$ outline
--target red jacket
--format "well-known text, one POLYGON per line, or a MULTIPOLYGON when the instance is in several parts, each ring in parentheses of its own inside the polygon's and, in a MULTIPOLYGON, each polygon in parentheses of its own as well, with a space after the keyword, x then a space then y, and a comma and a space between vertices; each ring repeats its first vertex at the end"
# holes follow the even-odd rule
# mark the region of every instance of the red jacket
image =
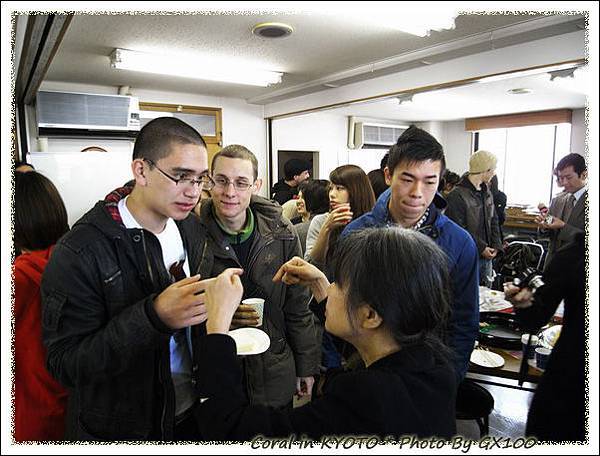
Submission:
POLYGON ((60 440, 64 437, 67 396, 66 390, 50 375, 46 368, 46 350, 42 343, 40 284, 43 272, 49 259, 51 248, 23 254, 17 257, 14 264, 14 308, 15 338, 14 342, 15 368, 14 388, 15 396, 15 421, 14 436, 16 441, 33 440, 60 440))

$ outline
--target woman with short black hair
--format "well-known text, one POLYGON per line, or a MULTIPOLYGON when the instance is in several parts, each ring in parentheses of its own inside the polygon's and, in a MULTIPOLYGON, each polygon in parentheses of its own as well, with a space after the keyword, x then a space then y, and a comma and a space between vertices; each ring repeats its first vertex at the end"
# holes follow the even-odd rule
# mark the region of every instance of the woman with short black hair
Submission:
POLYGON ((298 212, 300 216, 297 221, 291 220, 299 237, 303 253, 305 252, 307 235, 312 219, 317 215, 326 213, 329 209, 329 197, 328 193, 330 184, 328 180, 317 179, 315 180, 308 180, 303 182, 298 186, 300 188, 296 202, 298 212))
POLYGON ((56 188, 48 178, 33 171, 25 173, 15 173, 14 213, 14 246, 21 253, 16 257, 13 267, 14 272, 15 370, 14 386, 15 390, 15 418, 14 437, 16 441, 39 441, 60 440, 64 437, 67 394, 64 388, 50 375, 45 366, 46 358, 46 350, 42 343, 42 325, 40 287, 42 275, 54 245, 69 229, 66 209, 62 199, 56 188))
POLYGON ((322 396, 301 407, 288 410, 276 410, 249 404, 244 393, 235 341, 228 335, 229 325, 243 293, 238 269, 228 269, 207 285, 206 302, 208 314, 206 339, 199 354, 203 367, 200 380, 201 394, 206 398, 196 412, 203 439, 228 440, 247 440, 257 435, 270 436, 304 435, 315 439, 325 436, 361 435, 399 438, 404 435, 449 437, 455 434, 455 373, 448 361, 448 352, 439 337, 448 313, 448 280, 447 259, 442 251, 426 236, 412 230, 397 228, 356 231, 340 241, 333 267, 336 282, 330 285, 324 274, 312 265, 297 257, 282 266, 273 278, 291 286, 308 285, 316 300, 327 300, 326 330, 354 345, 366 365, 366 369, 339 374, 332 378, 322 396))

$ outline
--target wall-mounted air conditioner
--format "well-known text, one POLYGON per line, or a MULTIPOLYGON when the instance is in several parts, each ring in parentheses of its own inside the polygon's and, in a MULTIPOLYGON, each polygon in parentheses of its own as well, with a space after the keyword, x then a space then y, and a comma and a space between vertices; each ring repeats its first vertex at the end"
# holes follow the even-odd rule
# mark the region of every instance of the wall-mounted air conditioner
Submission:
POLYGON ((75 137, 79 136, 107 138, 116 137, 135 137, 140 129, 139 106, 137 98, 129 96, 113 95, 105 95, 78 93, 47 91, 39 91, 36 98, 36 110, 38 130, 38 136, 67 137, 75 137))
POLYGON ((355 117, 349 117, 348 144, 348 149, 369 149, 388 148, 395 144, 398 138, 408 127, 407 125, 396 125, 379 123, 356 121, 355 117))

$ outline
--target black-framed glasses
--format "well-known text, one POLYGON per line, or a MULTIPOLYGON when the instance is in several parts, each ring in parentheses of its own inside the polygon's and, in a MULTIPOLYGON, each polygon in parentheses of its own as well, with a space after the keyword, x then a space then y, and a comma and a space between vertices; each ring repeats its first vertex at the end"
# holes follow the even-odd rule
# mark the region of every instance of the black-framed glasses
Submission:
POLYGON ((196 179, 183 175, 178 178, 174 177, 160 169, 152 160, 144 158, 147 163, 155 168, 166 177, 172 181, 177 185, 188 186, 192 186, 196 185, 200 188, 204 190, 210 190, 214 187, 215 183, 211 177, 207 174, 205 174, 196 179))
POLYGON ((213 178, 212 179, 215 185, 220 188, 224 189, 228 188, 230 184, 233 184, 234 188, 239 191, 246 191, 255 184, 254 183, 250 183, 246 180, 238 179, 232 181, 225 177, 220 175, 213 178))

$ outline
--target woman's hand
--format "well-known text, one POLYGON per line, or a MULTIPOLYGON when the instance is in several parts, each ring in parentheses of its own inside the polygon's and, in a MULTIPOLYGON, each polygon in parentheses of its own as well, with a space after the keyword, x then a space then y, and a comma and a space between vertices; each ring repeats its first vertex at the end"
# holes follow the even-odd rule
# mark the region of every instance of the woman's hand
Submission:
POLYGON ((345 226, 352 220, 353 214, 351 211, 350 204, 348 203, 340 203, 333 209, 329 213, 324 225, 324 229, 325 228, 330 231, 340 226, 345 226))
POLYGON ((218 276, 210 281, 206 289, 207 324, 207 334, 218 333, 227 334, 231 324, 233 316, 240 303, 243 293, 243 287, 239 276, 243 273, 243 269, 229 268, 224 271, 218 276))
POLYGON ((329 283, 324 273, 313 265, 298 257, 295 257, 290 260, 281 266, 273 278, 273 282, 281 281, 287 285, 298 285, 308 286, 317 301, 321 301, 327 297, 327 290, 329 283))

